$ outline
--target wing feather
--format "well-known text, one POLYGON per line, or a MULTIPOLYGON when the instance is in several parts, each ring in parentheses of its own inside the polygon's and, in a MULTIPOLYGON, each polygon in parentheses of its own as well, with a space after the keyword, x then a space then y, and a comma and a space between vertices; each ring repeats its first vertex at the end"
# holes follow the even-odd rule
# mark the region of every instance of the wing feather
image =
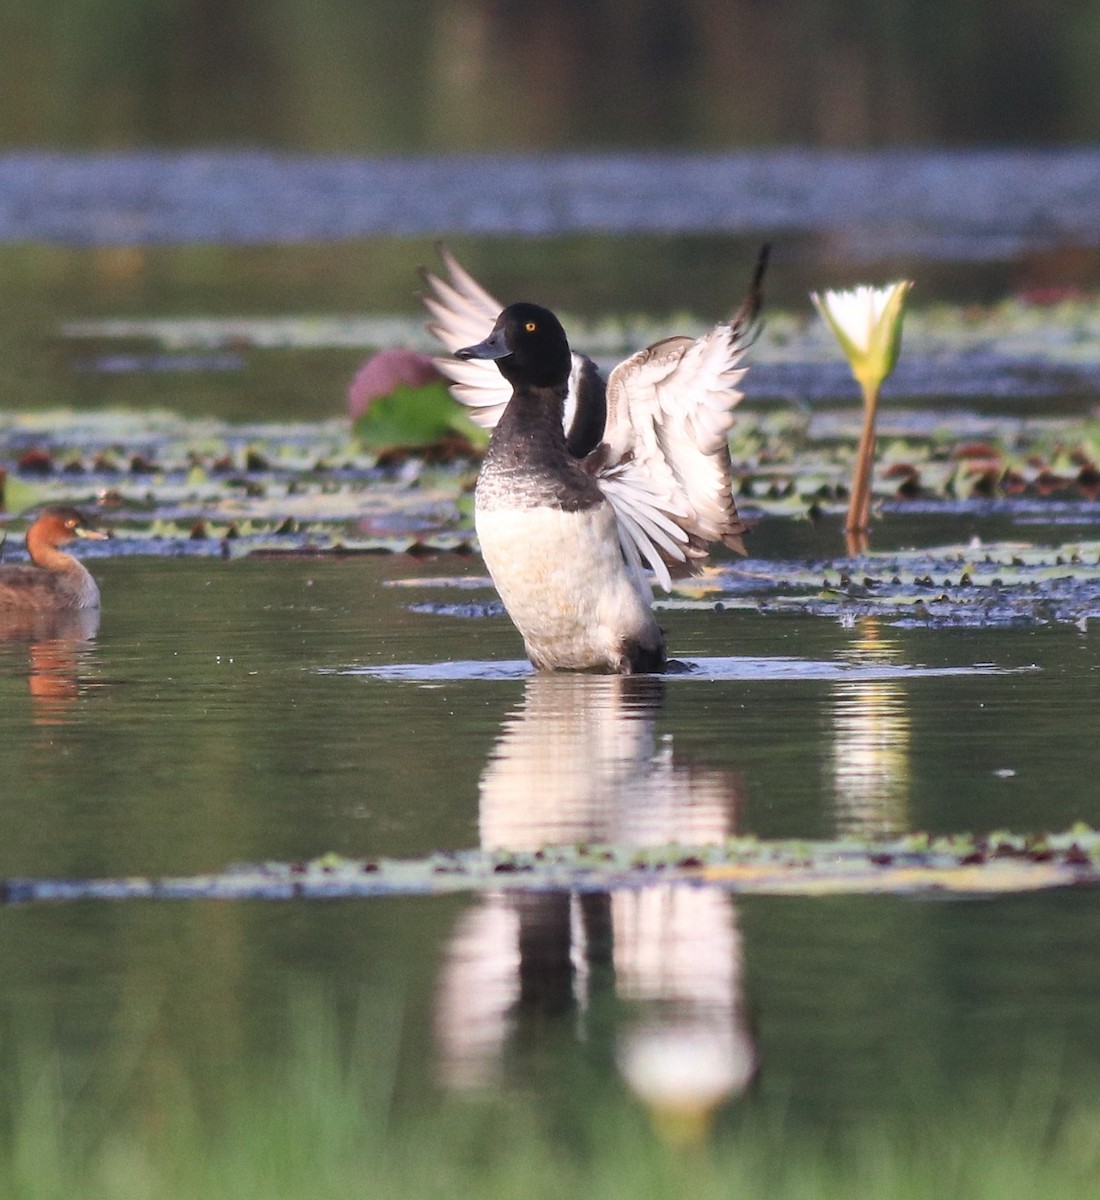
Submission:
POLYGON ((684 515, 678 508, 675 498, 658 493, 645 473, 629 461, 597 471, 597 483, 611 504, 618 520, 620 541, 629 562, 636 563, 640 557, 646 561, 654 572, 660 585, 667 591, 671 590, 670 566, 680 567, 681 573, 687 570, 692 559, 702 553, 692 547, 688 533, 684 530, 684 515))
MULTIPOLYGON (((504 306, 470 276, 444 245, 437 247, 446 274, 444 278, 422 267, 421 274, 427 290, 419 297, 432 318, 427 327, 451 356, 456 350, 479 342, 488 336, 504 306)), ((491 360, 457 360, 450 356, 435 359, 435 365, 449 382, 452 394, 458 401, 472 410, 470 416, 482 427, 490 429, 494 427, 511 397, 512 389, 491 360)))
MULTIPOLYGON (((671 337, 637 352, 613 369, 607 384, 607 415, 602 442, 585 462, 615 510, 624 558, 639 577, 646 562, 666 590, 671 589, 671 570, 688 571, 707 556, 711 542, 719 541, 742 554, 745 528, 733 499, 728 441, 747 368, 743 364, 744 353, 755 335, 768 247, 763 248, 745 301, 731 320, 719 323, 700 338, 671 337)), ((467 273, 443 245, 438 249, 447 277, 421 271, 428 290, 421 298, 432 319, 427 327, 449 353, 483 339, 504 307, 467 273)), ((511 389, 490 360, 435 359, 457 400, 471 409, 471 417, 485 428, 493 429, 511 397, 511 389)), ((565 422, 570 429, 579 380, 589 360, 574 352, 565 422)))
MULTIPOLYGON (((470 417, 483 428, 493 429, 511 398, 512 390, 491 360, 458 360, 451 357, 456 350, 480 342, 489 334, 504 306, 472 277, 445 246, 439 244, 438 251, 446 273, 445 278, 422 267, 421 275, 426 287, 420 298, 431 319, 426 327, 448 353, 448 357, 434 358, 434 364, 449 383, 453 397, 471 410, 470 417)), ((583 377, 586 373, 598 375, 591 360, 574 352, 564 415, 565 429, 572 430, 583 377)), ((598 441, 602 429, 598 429, 589 446, 598 441)))
POLYGON ((672 337, 633 354, 610 373, 607 391, 607 416, 598 481, 618 513, 630 512, 625 536, 646 538, 638 553, 652 565, 652 552, 660 553, 666 565, 692 568, 707 556, 710 543, 718 541, 743 554, 745 529, 732 495, 732 471, 728 443, 736 406, 743 397, 740 385, 747 371, 742 358, 754 337, 761 300, 760 286, 768 254, 764 247, 745 302, 730 321, 720 322, 700 338, 672 337), (678 533, 671 546, 666 535, 668 523, 675 524, 678 533), (624 475, 633 486, 623 487, 624 475))

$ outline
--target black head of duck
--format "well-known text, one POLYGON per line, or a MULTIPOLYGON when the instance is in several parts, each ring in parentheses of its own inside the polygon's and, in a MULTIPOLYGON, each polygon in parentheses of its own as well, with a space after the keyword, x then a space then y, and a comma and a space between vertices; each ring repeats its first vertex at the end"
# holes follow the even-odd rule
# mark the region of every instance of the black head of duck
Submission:
MULTIPOLYGON (((463 349, 474 351, 501 316, 503 306, 470 275, 444 246, 438 248, 446 270, 446 279, 422 268, 421 275, 427 288, 420 298, 431 316, 428 328, 448 352, 448 358, 437 358, 434 364, 449 382, 452 395, 467 408, 472 419, 487 431, 495 428, 513 393, 504 371, 494 369, 494 361, 470 354, 469 358, 450 357, 463 349)), ((570 455, 582 460, 597 447, 603 435, 606 416, 606 384, 595 362, 587 356, 572 349, 562 419, 570 455)))
POLYGON ((522 386, 540 389, 560 389, 564 397, 572 367, 572 355, 565 330, 553 311, 536 304, 522 302, 509 305, 500 312, 488 337, 474 345, 458 349, 454 356, 461 360, 485 359, 494 361, 502 376, 515 387, 522 386))

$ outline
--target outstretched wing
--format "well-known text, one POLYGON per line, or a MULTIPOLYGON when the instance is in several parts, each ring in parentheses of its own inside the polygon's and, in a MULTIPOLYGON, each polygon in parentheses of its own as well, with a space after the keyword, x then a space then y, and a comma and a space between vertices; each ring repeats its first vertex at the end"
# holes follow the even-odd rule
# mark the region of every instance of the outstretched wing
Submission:
POLYGON ((421 274, 428 290, 420 298, 432 318, 427 327, 448 352, 448 356, 435 359, 435 365, 450 383, 450 389, 455 399, 469 408, 472 419, 484 428, 493 429, 511 397, 512 390, 491 360, 475 359, 463 361, 451 357, 456 350, 480 342, 489 334, 504 306, 493 297, 465 271, 446 247, 439 245, 438 250, 447 275, 445 279, 422 267, 421 274))
POLYGON ((743 364, 744 352, 756 334, 761 281, 768 254, 764 248, 747 299, 730 322, 722 322, 698 339, 671 337, 636 353, 615 368, 608 381, 607 419, 597 478, 620 517, 621 538, 627 557, 647 561, 666 590, 670 585, 670 570, 689 571, 708 555, 710 544, 718 540, 743 555, 746 526, 739 516, 733 497, 728 437, 733 424, 733 411, 743 395, 739 385, 747 370, 743 364))
MULTIPOLYGON (((742 535, 746 530, 733 502, 728 437, 746 368, 739 364, 755 334, 768 248, 763 247, 747 297, 735 315, 698 339, 674 336, 638 352, 616 367, 608 380, 603 440, 584 460, 617 512, 622 549, 628 562, 639 571, 647 563, 667 591, 671 586, 671 571, 686 572, 707 556, 710 543, 719 541, 744 554, 742 535)), ((421 298, 432 318, 427 327, 449 353, 484 339, 504 307, 471 276, 444 246, 438 247, 447 278, 422 270, 427 291, 421 298)), ((511 389, 491 360, 435 359, 457 400, 471 409, 471 417, 484 428, 493 429, 511 397, 511 389)), ((602 414, 602 383, 591 360, 574 352, 565 416, 571 451, 581 458, 598 439, 602 414)))
MULTIPOLYGON (((459 263, 445 246, 437 247, 447 275, 445 279, 423 268, 420 272, 428 290, 420 298, 432 317, 427 327, 451 355, 458 349, 480 342, 489 334, 504 306, 488 293, 459 263)), ((435 366, 449 382, 452 396, 470 409, 470 417, 483 428, 494 429, 513 392, 492 360, 477 359, 463 360, 447 357, 434 359, 435 366)), ((563 418, 570 450, 575 457, 582 458, 600 442, 604 427, 604 383, 593 360, 574 351, 563 418)))

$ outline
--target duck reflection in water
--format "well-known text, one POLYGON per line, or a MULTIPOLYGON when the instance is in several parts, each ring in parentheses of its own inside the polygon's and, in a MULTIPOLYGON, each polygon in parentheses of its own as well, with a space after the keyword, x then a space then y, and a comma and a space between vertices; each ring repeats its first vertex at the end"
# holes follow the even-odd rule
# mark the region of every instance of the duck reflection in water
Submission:
POLYGON ((60 548, 78 538, 102 540, 109 535, 96 529, 86 516, 74 508, 55 507, 44 510, 29 528, 25 539, 31 563, 8 563, 0 566, 0 643, 28 645, 28 681, 36 724, 55 724, 78 697, 81 658, 99 630, 99 588, 85 566, 60 548))
MULTIPOLYGON (((756 1051, 743 1004, 741 939, 731 896, 719 889, 664 885, 613 892, 487 894, 463 915, 449 945, 438 993, 437 1019, 444 1082, 455 1088, 499 1085, 512 1059, 567 1025, 583 1041, 594 1004, 617 1001, 616 1055, 624 1075, 657 1117, 701 1129, 719 1101, 746 1088, 756 1069, 756 1051)), ((483 849, 530 850, 552 844, 612 843, 629 846, 700 845, 722 841, 735 833, 742 786, 736 774, 694 767, 675 760, 669 739, 658 740, 654 729, 665 686, 660 678, 538 674, 527 680, 522 704, 507 720, 480 783, 479 831, 483 849)))

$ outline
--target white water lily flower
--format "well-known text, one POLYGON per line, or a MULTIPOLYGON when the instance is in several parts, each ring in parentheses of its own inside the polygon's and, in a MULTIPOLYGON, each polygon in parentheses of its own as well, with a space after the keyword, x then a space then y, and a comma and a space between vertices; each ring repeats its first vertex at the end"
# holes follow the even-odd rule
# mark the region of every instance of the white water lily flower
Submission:
POLYGON ((879 388, 896 364, 900 349, 904 303, 913 281, 903 280, 878 288, 864 285, 842 291, 826 291, 823 296, 811 292, 811 299, 839 342, 863 396, 864 422, 857 453, 845 530, 849 535, 849 552, 853 554, 864 552, 870 517, 871 487, 875 439, 875 421, 879 388))
POLYGON ((904 303, 913 281, 901 280, 879 288, 863 285, 844 291, 826 291, 823 296, 811 292, 811 299, 835 335, 864 394, 865 401, 870 391, 877 391, 883 380, 894 370, 900 350, 904 303))

